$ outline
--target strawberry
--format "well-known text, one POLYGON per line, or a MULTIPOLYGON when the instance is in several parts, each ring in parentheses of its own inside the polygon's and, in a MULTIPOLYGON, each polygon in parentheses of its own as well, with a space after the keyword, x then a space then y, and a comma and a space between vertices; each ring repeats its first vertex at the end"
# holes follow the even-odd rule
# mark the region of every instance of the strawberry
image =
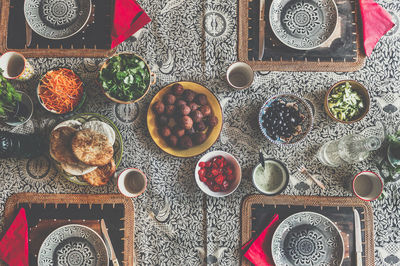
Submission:
POLYGON ((207 180, 206 182, 207 186, 211 189, 215 184, 212 180, 207 180))
POLYGON ((213 163, 212 164, 212 168, 214 169, 218 169, 219 167, 217 163, 215 162, 213 163))
POLYGON ((198 171, 198 175, 201 177, 204 177, 206 172, 207 171, 203 168, 202 168, 198 171))
POLYGON ((213 162, 209 161, 205 163, 205 167, 207 168, 211 167, 212 163, 213 162))
POLYGON ((219 172, 220 171, 216 169, 212 169, 211 172, 212 175, 214 176, 218 176, 219 172))
POLYGON ((232 175, 233 174, 233 170, 229 167, 227 168, 225 168, 225 173, 228 175, 232 175))
POLYGON ((221 189, 218 185, 214 185, 216 186, 213 186, 211 190, 215 192, 217 192, 221 191, 221 189))
POLYGON ((219 175, 215 178, 215 182, 220 185, 223 183, 224 179, 225 179, 223 175, 219 175))
POLYGON ((227 175, 227 178, 226 179, 230 182, 234 181, 235 177, 232 175, 227 175))
POLYGON ((223 191, 227 191, 229 189, 230 185, 228 181, 226 180, 224 180, 222 184, 222 189, 223 191))
POLYGON ((207 178, 203 176, 200 176, 200 181, 204 182, 205 184, 207 182, 207 178))
POLYGON ((205 162, 200 162, 199 165, 200 168, 204 168, 205 166, 205 162))

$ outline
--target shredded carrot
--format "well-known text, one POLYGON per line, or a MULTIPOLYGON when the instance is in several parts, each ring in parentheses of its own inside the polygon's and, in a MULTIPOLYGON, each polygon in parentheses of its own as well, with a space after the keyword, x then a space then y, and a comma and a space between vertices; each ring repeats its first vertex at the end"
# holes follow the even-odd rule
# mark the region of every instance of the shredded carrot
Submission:
POLYGON ((64 68, 59 68, 61 69, 51 71, 46 74, 42 79, 39 86, 39 96, 46 107, 47 108, 56 112, 60 114, 66 113, 72 111, 78 104, 83 94, 83 84, 79 77, 75 74, 72 70, 64 68))

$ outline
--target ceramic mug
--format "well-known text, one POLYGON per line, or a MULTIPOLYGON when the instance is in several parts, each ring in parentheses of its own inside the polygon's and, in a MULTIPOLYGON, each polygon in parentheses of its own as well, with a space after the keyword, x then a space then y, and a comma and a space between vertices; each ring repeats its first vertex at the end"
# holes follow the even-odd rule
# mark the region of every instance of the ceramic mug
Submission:
POLYGON ((3 76, 8 79, 12 79, 24 81, 30 79, 34 74, 34 70, 30 63, 26 59, 21 53, 15 52, 10 51, 3 54, 0 58, 0 67, 3 71, 3 76))
POLYGON ((146 176, 143 172, 138 169, 134 168, 128 168, 121 172, 118 178, 118 188, 121 193, 125 196, 130 198, 137 197, 142 194, 145 190, 147 186, 147 180, 146 176))
POLYGON ((362 171, 356 175, 353 179, 352 185, 353 193, 359 198, 365 201, 371 201, 377 199, 382 193, 384 184, 380 176, 373 172, 369 171, 362 171))
POLYGON ((247 64, 243 62, 236 62, 231 65, 230 66, 227 71, 226 77, 228 84, 234 88, 238 89, 242 89, 250 87, 253 82, 254 78, 254 73, 251 67, 247 64))

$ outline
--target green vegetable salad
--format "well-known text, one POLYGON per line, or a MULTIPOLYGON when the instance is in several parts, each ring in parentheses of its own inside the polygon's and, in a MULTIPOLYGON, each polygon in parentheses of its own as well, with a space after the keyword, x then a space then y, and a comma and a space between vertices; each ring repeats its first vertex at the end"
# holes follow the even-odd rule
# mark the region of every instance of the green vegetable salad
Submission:
POLYGON ((362 113, 364 109, 364 105, 362 97, 355 91, 352 88, 349 82, 338 86, 332 90, 328 98, 328 106, 330 110, 334 117, 340 120, 345 121, 349 121, 355 118, 362 113))
POLYGON ((134 55, 128 54, 123 54, 112 57, 105 68, 101 70, 99 79, 106 92, 112 97, 122 101, 132 101, 137 99, 144 95, 148 87, 150 79, 150 73, 145 63, 141 59, 134 55))

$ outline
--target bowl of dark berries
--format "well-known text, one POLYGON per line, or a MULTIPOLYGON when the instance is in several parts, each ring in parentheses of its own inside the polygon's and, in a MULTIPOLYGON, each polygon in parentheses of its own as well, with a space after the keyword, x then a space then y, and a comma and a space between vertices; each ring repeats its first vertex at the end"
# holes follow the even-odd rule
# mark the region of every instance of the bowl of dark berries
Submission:
POLYGON ((150 104, 147 115, 147 124, 150 135, 156 144, 164 151, 172 155, 179 157, 192 157, 200 154, 204 152, 212 146, 218 138, 222 129, 222 110, 218 100, 210 90, 203 86, 197 83, 185 81, 171 83, 159 91, 154 97, 150 104))
POLYGON ((223 151, 214 151, 206 154, 198 161, 195 170, 195 176, 196 182, 200 189, 209 196, 218 197, 224 197, 234 192, 240 184, 241 178, 241 169, 239 164, 235 157, 228 153, 223 151))
POLYGON ((307 102, 295 95, 291 94, 281 94, 272 97, 265 102, 260 111, 259 116, 259 125, 262 132, 267 139, 273 143, 281 145, 293 144, 298 143, 305 138, 307 134, 311 131, 313 124, 313 115, 311 107, 307 102))

